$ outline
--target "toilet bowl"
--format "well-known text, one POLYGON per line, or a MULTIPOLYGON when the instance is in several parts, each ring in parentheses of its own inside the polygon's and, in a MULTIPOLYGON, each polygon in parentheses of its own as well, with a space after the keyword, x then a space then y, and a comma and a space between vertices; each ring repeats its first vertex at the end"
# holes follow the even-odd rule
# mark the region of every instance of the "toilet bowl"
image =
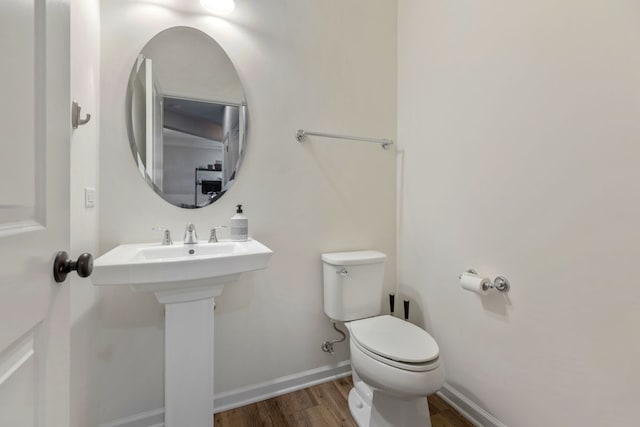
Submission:
POLYGON ((324 311, 334 321, 343 321, 351 336, 350 345, 352 371, 354 387, 349 394, 350 412, 360 427, 431 427, 426 396, 438 390, 444 384, 444 370, 436 341, 424 330, 406 321, 387 315, 380 315, 386 254, 375 251, 355 251, 323 254, 324 311))
POLYGON ((380 427, 384 426, 405 427, 430 426, 428 406, 425 397, 439 389, 444 382, 444 370, 439 357, 439 351, 434 339, 425 331, 412 324, 390 316, 380 316, 346 323, 350 334, 351 363, 354 377, 354 387, 349 396, 350 411, 360 427, 380 427))

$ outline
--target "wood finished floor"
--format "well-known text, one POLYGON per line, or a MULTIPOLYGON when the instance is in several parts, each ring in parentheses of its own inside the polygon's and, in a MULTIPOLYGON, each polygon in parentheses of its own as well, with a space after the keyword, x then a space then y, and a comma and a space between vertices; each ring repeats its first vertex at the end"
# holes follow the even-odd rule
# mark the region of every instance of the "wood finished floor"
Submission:
MULTIPOLYGON (((351 376, 340 379, 239 408, 219 413, 214 416, 215 427, 335 427, 339 426, 348 427, 358 427, 350 414, 347 402, 348 394, 352 386, 351 376)), ((436 395, 428 396, 432 427, 472 427, 472 424, 467 421, 445 402, 436 395)))

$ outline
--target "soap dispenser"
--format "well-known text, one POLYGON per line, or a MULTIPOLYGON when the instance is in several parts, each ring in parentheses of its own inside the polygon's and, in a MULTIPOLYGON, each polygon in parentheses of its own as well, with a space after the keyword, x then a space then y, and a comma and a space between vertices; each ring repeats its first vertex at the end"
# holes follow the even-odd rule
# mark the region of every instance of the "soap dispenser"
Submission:
POLYGON ((231 218, 230 223, 230 232, 232 241, 244 241, 248 240, 248 219, 243 213, 242 205, 240 203, 237 207, 236 214, 231 218))

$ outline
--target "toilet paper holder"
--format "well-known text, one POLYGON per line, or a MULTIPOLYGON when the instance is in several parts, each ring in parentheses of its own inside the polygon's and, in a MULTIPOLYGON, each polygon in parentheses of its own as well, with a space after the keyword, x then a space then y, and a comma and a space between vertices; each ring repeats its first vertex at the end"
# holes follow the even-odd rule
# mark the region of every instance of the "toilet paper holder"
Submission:
MULTIPOLYGON (((493 282, 489 282, 489 283, 484 290, 495 289, 503 293, 510 291, 510 283, 506 277, 500 275, 495 278, 493 282)), ((479 274, 473 269, 468 269, 464 272, 466 273, 475 275, 479 274)), ((460 274, 459 279, 463 276, 460 274)))

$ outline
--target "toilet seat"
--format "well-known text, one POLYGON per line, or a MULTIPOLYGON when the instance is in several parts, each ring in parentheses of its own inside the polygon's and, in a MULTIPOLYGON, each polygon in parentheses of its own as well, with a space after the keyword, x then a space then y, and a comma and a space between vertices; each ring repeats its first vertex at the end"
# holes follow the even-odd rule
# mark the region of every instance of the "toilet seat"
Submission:
POLYGON ((383 315, 350 322, 349 327, 353 343, 366 355, 380 362, 400 369, 417 372, 431 371, 439 366, 439 348, 434 339, 424 330, 410 323, 388 315, 383 315))

